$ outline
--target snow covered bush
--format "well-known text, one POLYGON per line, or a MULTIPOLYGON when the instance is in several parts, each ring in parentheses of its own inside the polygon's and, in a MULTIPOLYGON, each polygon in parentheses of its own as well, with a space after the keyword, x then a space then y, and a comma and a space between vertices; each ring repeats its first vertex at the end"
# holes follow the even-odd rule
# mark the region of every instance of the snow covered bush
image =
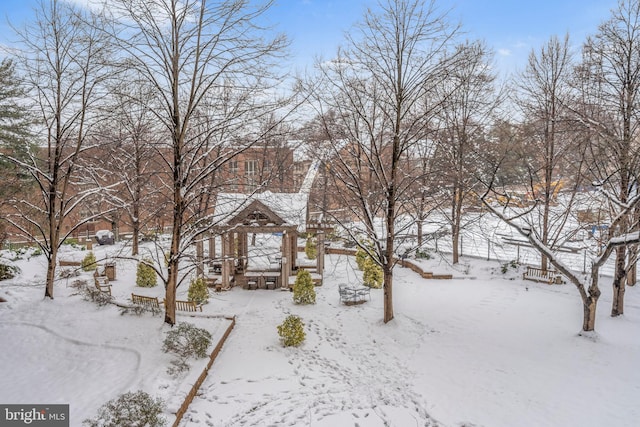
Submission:
POLYGON ((383 279, 383 272, 382 268, 369 257, 367 257, 364 263, 363 274, 363 281, 364 285, 369 287, 378 289, 382 287, 383 279))
POLYGON ((146 259, 138 263, 136 275, 136 285, 140 287, 155 287, 157 284, 157 276, 156 272, 152 266, 150 265, 151 261, 146 259))
POLYGON ((198 304, 202 304, 207 302, 209 297, 207 286, 205 280, 200 277, 191 281, 188 291, 188 300, 194 302, 198 304))
POLYGON ((0 259, 0 280, 4 280, 11 279, 20 273, 20 269, 16 266, 9 262, 1 258, 0 259))
POLYGON ((96 417, 92 419, 87 419, 83 421, 83 425, 90 427, 118 427, 122 426, 137 427, 158 427, 166 425, 166 420, 160 415, 163 411, 163 402, 160 398, 154 399, 147 393, 143 391, 128 392, 115 399, 110 400, 99 409, 96 417))
POLYGON ((284 347, 295 346, 299 346, 305 339, 306 335, 304 331, 304 324, 299 316, 289 315, 280 326, 276 326, 282 343, 284 347))
POLYGON ((92 271, 96 269, 97 267, 95 254, 91 251, 89 251, 81 262, 81 266, 83 271, 92 271))
POLYGON ((313 281, 309 272, 304 269, 299 269, 293 287, 293 295, 294 303, 299 304, 315 304, 316 300, 316 294, 313 281))
POLYGON ((309 236, 306 241, 305 248, 305 253, 308 259, 313 260, 315 260, 317 256, 317 251, 315 239, 313 237, 309 236))
POLYGON ((179 357, 172 361, 172 366, 167 369, 168 374, 175 376, 184 371, 188 370, 189 366, 186 361, 190 357, 202 358, 207 356, 207 350, 210 345, 212 340, 212 336, 207 330, 197 327, 192 324, 182 322, 168 332, 163 344, 163 351, 168 353, 170 352, 175 354, 179 357))
POLYGON ((416 259, 427 259, 425 260, 431 259, 431 256, 428 250, 419 248, 415 250, 415 255, 416 259))

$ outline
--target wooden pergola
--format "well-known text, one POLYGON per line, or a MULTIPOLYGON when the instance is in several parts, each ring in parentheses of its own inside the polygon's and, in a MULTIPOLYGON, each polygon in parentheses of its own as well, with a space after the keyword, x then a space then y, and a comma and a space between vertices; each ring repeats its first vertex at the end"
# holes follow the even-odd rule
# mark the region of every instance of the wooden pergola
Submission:
MULTIPOLYGON (((286 199, 296 195, 282 195, 283 201, 275 194, 270 193, 261 199, 245 197, 244 201, 238 201, 237 197, 233 206, 236 210, 228 213, 225 217, 213 231, 221 240, 221 253, 216 257, 215 250, 215 243, 210 243, 210 258, 215 258, 219 264, 222 287, 241 286, 253 289, 258 287, 289 289, 289 277, 296 274, 297 247, 298 231, 305 226, 306 216, 306 199, 298 197, 297 204, 286 199), (281 235, 280 254, 277 258, 280 264, 274 268, 251 270, 249 263, 249 234, 263 234, 270 234, 281 235), (279 209, 275 209, 269 201, 280 200, 279 209), (282 214, 288 209, 297 210, 293 215, 282 214), (304 206, 301 206, 301 200, 304 200, 304 206)), ((217 206, 220 215, 232 207, 221 208, 217 206)))

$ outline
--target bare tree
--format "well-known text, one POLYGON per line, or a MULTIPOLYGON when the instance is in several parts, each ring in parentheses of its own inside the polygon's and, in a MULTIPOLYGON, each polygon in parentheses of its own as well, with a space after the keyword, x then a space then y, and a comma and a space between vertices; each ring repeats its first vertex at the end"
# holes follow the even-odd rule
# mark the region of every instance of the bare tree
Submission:
POLYGON ((271 89, 281 81, 274 79, 273 68, 286 44, 286 39, 281 36, 270 38, 267 29, 258 26, 257 21, 271 5, 270 0, 266 5, 255 7, 245 0, 231 0, 212 3, 202 0, 120 0, 110 7, 114 20, 113 35, 122 51, 127 54, 127 66, 135 68, 153 90, 157 108, 152 112, 163 126, 168 146, 163 160, 172 180, 166 184, 170 187, 173 207, 171 241, 168 258, 168 272, 165 279, 166 299, 165 323, 175 324, 175 293, 180 282, 179 265, 188 248, 208 225, 194 206, 198 201, 197 193, 207 179, 238 151, 259 139, 254 121, 280 106, 271 89), (220 157, 212 158, 216 145, 235 143, 220 157), (198 128, 198 122, 203 123, 206 117, 207 126, 198 128))
POLYGON ((20 32, 23 45, 23 66, 26 82, 35 101, 36 114, 39 122, 43 125, 43 146, 34 148, 28 161, 11 156, 13 162, 34 178, 39 191, 35 197, 15 200, 16 211, 6 217, 11 224, 39 246, 47 256, 48 262, 45 296, 53 299, 53 293, 58 249, 69 235, 80 226, 93 218, 81 218, 76 222, 72 217, 78 206, 101 191, 96 185, 89 170, 78 174, 78 162, 80 157, 95 141, 92 136, 97 119, 95 114, 96 106, 104 95, 103 84, 109 75, 105 65, 110 55, 105 39, 99 31, 100 23, 96 16, 84 12, 63 1, 54 0, 49 2, 41 2, 35 21, 20 32))
POLYGON ((475 196, 472 191, 476 182, 475 171, 480 168, 482 146, 486 143, 485 136, 492 114, 496 111, 500 98, 494 84, 495 76, 491 64, 492 54, 482 42, 467 42, 457 46, 454 56, 456 62, 447 69, 446 83, 439 88, 443 106, 439 111, 438 130, 435 138, 438 144, 436 156, 439 160, 443 176, 447 179, 450 198, 450 212, 448 216, 451 225, 452 247, 452 263, 459 263, 461 231, 464 225, 463 208, 470 198, 475 196))
POLYGON ((131 80, 111 88, 112 96, 104 114, 110 117, 102 128, 103 148, 97 152, 93 168, 105 170, 104 179, 106 185, 119 183, 114 189, 115 194, 108 201, 116 211, 124 213, 124 223, 130 226, 132 231, 131 252, 133 256, 138 255, 140 238, 144 230, 155 229, 153 221, 167 209, 165 186, 161 185, 168 180, 161 177, 164 171, 160 162, 161 154, 157 151, 160 144, 159 136, 163 134, 155 124, 152 113, 153 107, 150 103, 153 98, 152 93, 145 87, 132 85, 131 80))
MULTIPOLYGON (((640 233, 636 231, 628 234, 610 238, 604 242, 600 251, 592 257, 589 270, 586 275, 573 270, 560 259, 557 251, 543 244, 535 232, 526 221, 522 221, 522 216, 517 213, 509 212, 509 208, 499 209, 487 202, 487 198, 491 194, 492 182, 488 182, 487 190, 481 198, 485 204, 496 216, 516 230, 521 235, 525 237, 531 246, 547 257, 550 263, 576 287, 580 296, 583 306, 583 316, 582 331, 590 332, 595 330, 596 312, 597 303, 601 293, 599 286, 599 277, 600 269, 614 251, 619 247, 640 242, 640 233)), ((616 226, 621 221, 640 203, 640 197, 636 196, 621 210, 620 215, 613 219, 612 226, 616 226)))
POLYGON ((327 117, 325 112, 333 110, 340 126, 326 125, 325 130, 333 144, 334 153, 330 171, 343 205, 362 226, 360 230, 352 230, 353 238, 360 242, 364 236, 373 243, 373 250, 361 245, 382 268, 384 276, 384 323, 394 318, 392 293, 393 285, 393 267, 396 261, 396 239, 404 230, 396 228, 396 223, 412 179, 401 172, 408 150, 424 137, 428 113, 424 109, 424 99, 431 86, 441 83, 443 76, 440 59, 456 31, 447 22, 446 15, 437 10, 434 1, 425 2, 417 0, 381 1, 377 12, 370 10, 366 12, 362 23, 346 37, 347 46, 334 60, 319 65, 325 89, 316 94, 319 117, 327 117))
MULTIPOLYGON (((629 215, 611 225, 609 229, 612 238, 617 235, 626 235, 636 227, 636 220, 627 207, 638 191, 640 154, 637 141, 640 129, 638 98, 640 94, 640 0, 620 0, 618 6, 607 21, 600 25, 598 32, 585 43, 583 63, 580 68, 580 87, 582 91, 578 114, 584 125, 588 127, 592 136, 592 170, 594 179, 610 202, 611 217, 616 218, 624 212, 629 215)), ((616 248, 615 272, 612 285, 614 293, 611 315, 616 316, 624 313, 624 297, 626 277, 630 270, 635 268, 636 258, 635 251, 629 252, 628 245, 621 245, 616 248)))
MULTIPOLYGON (((582 172, 578 166, 585 164, 580 157, 574 155, 581 150, 575 142, 576 133, 572 130, 574 122, 570 120, 569 111, 566 106, 570 104, 571 94, 572 61, 569 46, 569 39, 568 35, 562 40, 554 36, 538 51, 531 51, 527 65, 518 82, 519 91, 515 102, 520 106, 525 123, 523 136, 525 144, 531 148, 527 153, 527 164, 528 191, 536 205, 535 215, 540 219, 536 228, 541 243, 547 247, 552 248, 562 243, 563 229, 571 215, 575 192, 567 191, 568 197, 563 200, 563 210, 553 209, 553 205, 557 203, 560 191, 566 186, 580 186, 582 172)), ((541 259, 541 268, 546 270, 548 259, 543 253, 541 259)))

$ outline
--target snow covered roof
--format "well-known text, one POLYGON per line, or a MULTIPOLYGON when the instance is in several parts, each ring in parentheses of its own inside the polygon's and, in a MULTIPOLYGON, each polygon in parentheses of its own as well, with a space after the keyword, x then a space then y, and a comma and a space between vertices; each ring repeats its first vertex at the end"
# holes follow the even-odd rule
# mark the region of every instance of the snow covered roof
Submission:
POLYGON ((286 223, 283 225, 298 226, 298 231, 305 231, 306 227, 306 219, 308 198, 308 194, 292 193, 274 193, 267 191, 262 193, 256 193, 251 195, 232 193, 222 193, 217 196, 217 200, 214 212, 214 220, 217 225, 228 225, 235 217, 252 203, 258 200, 286 223))

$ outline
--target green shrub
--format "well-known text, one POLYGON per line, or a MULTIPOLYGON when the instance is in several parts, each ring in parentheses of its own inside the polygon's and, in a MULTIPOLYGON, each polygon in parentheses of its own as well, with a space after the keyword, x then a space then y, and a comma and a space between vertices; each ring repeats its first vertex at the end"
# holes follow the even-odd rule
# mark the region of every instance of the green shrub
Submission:
POLYGON ((289 315, 280 326, 276 327, 282 343, 285 347, 301 345, 305 339, 306 335, 304 331, 304 324, 299 316, 289 315))
POLYGON ((191 357, 203 358, 207 356, 207 350, 211 343, 212 337, 210 333, 206 330, 189 323, 184 322, 179 324, 166 333, 167 335, 163 343, 163 351, 174 353, 183 359, 191 357))
POLYGON ((369 251, 373 251, 373 244, 369 241, 364 241, 357 247, 355 257, 357 266, 359 270, 363 271, 366 260, 370 257, 368 252, 363 247, 367 248, 369 251))
POLYGON ((20 269, 16 266, 2 263, 2 260, 0 260, 0 280, 5 280, 14 278, 16 275, 20 273, 20 269))
POLYGON ((163 401, 160 399, 153 399, 148 393, 141 391, 135 392, 128 392, 115 399, 110 400, 99 409, 97 417, 93 419, 87 419, 83 421, 83 425, 90 427, 119 427, 123 426, 136 427, 158 427, 166 425, 166 420, 160 416, 163 410, 163 401))
POLYGON ((81 266, 83 271, 92 271, 96 269, 97 267, 95 254, 91 251, 89 251, 81 262, 81 266))
POLYGON ((317 256, 317 252, 316 243, 314 238, 310 236, 310 237, 307 238, 305 246, 305 253, 308 259, 313 260, 315 260, 317 256))
POLYGON ((296 304, 315 304, 316 300, 316 294, 313 281, 310 274, 307 270, 303 269, 299 269, 293 287, 293 299, 296 304))
POLYGON ((509 269, 509 268, 516 269, 518 268, 518 264, 516 260, 512 260, 508 262, 501 265, 501 270, 502 274, 506 274, 509 269))
POLYGON ((146 259, 138 263, 136 277, 136 285, 140 287, 155 287, 157 284, 157 275, 155 270, 151 265, 151 261, 146 259))
POLYGON ((426 250, 416 249, 415 254, 416 259, 431 259, 431 257, 430 253, 426 250))
POLYGON ((68 238, 64 240, 63 244, 69 245, 73 247, 79 246, 79 242, 78 239, 74 238, 68 238))
POLYGON ((369 287, 378 289, 382 287, 383 279, 383 269, 368 256, 364 264, 363 277, 363 284, 369 287))
POLYGON ((200 277, 191 281, 188 291, 188 300, 194 302, 198 304, 202 304, 207 302, 209 297, 207 286, 205 280, 200 277))

